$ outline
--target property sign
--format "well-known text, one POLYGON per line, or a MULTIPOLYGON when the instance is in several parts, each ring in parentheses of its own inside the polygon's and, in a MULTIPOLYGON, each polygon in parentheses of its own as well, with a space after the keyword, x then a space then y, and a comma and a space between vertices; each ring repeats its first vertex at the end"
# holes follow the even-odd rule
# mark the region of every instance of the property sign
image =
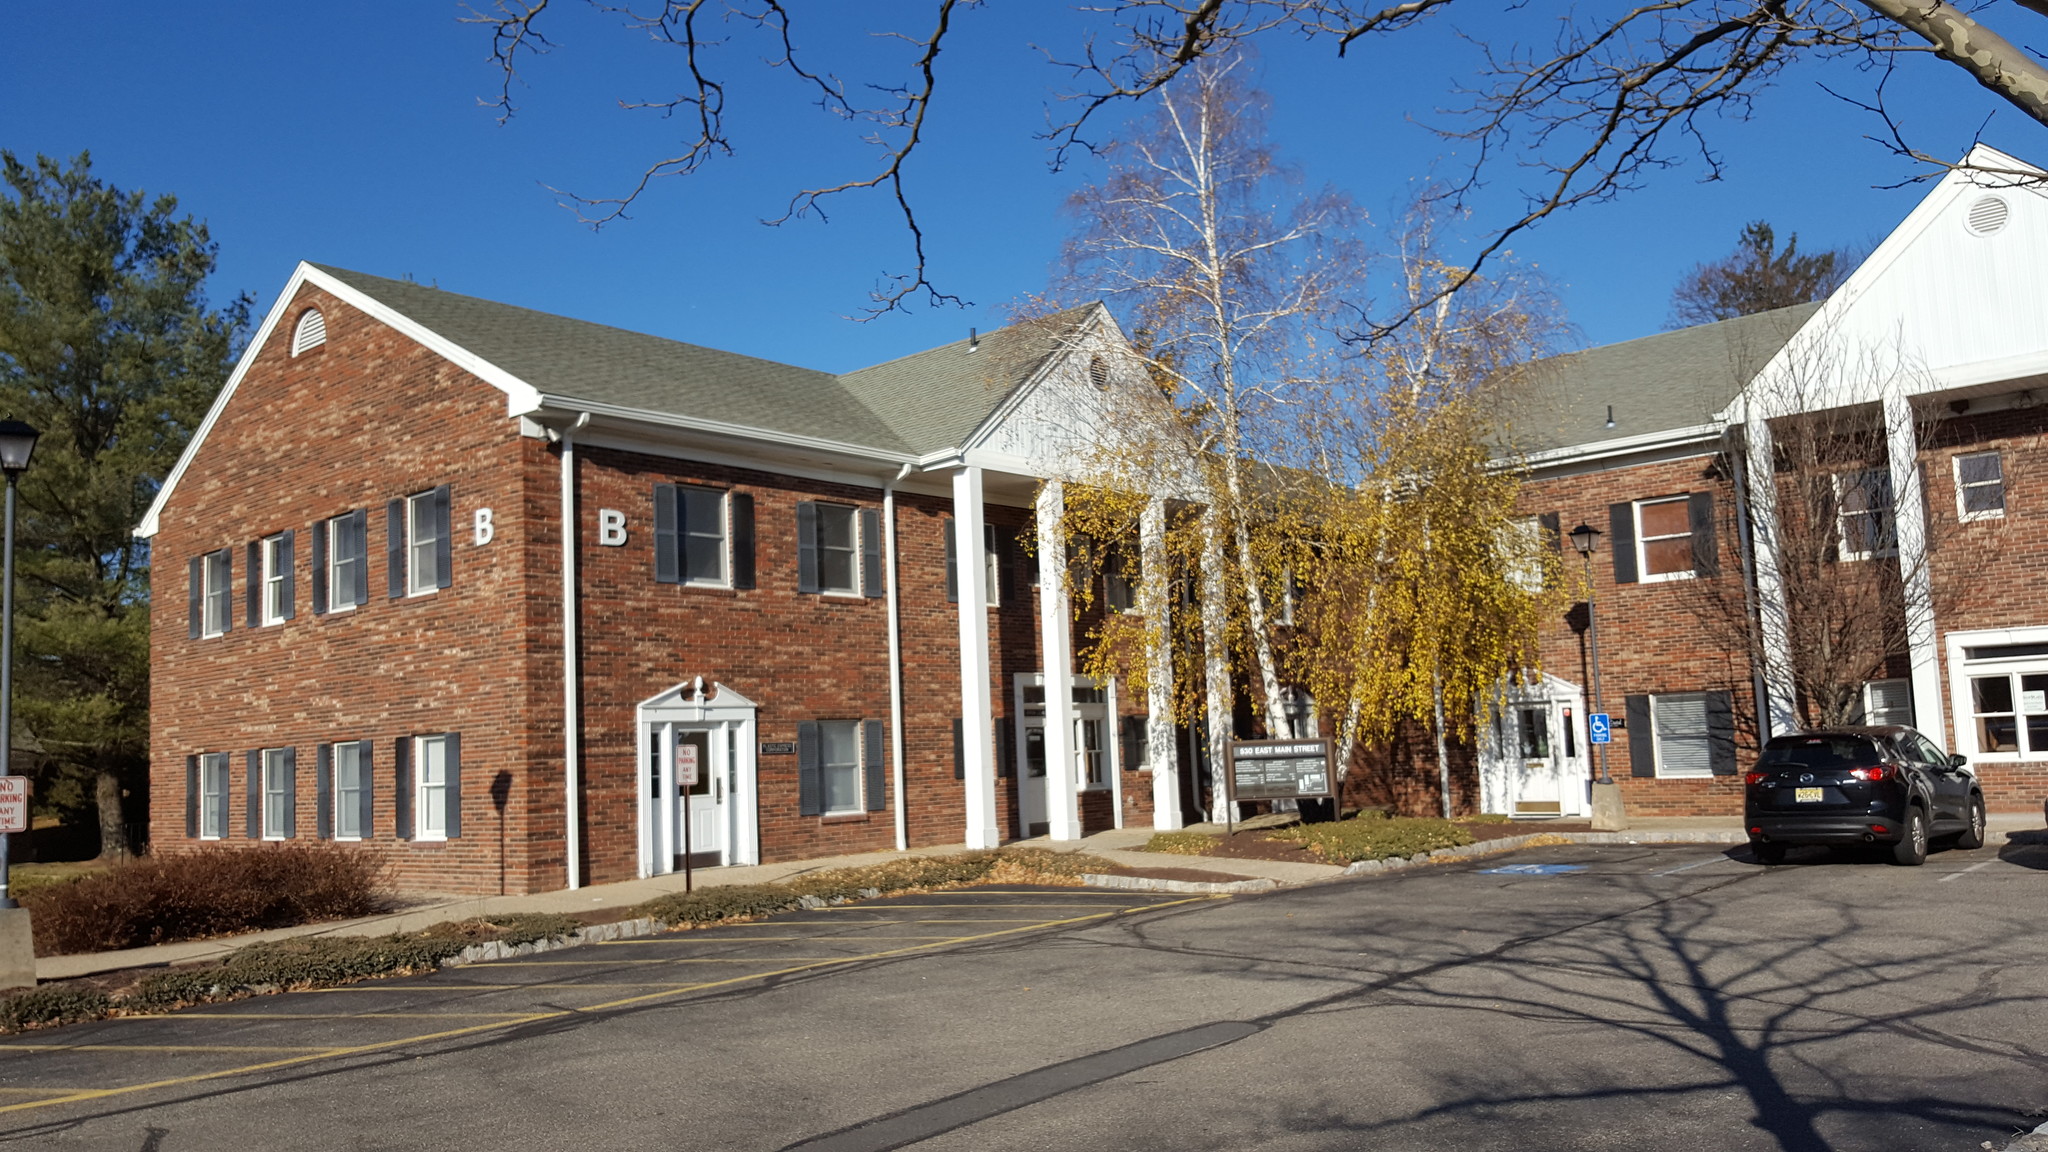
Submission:
POLYGON ((1611 743, 1611 726, 1610 715, 1605 713, 1593 713, 1588 715, 1589 735, 1589 742, 1593 744, 1606 744, 1611 743))
POLYGON ((26 776, 0 776, 0 833, 23 833, 29 830, 29 780, 26 776))
POLYGON ((682 788, 693 788, 699 784, 699 747, 694 744, 679 744, 676 748, 676 784, 682 788))
POLYGON ((1325 739, 1230 741, 1227 746, 1231 800, 1238 801, 1313 798, 1335 798, 1332 742, 1325 739))

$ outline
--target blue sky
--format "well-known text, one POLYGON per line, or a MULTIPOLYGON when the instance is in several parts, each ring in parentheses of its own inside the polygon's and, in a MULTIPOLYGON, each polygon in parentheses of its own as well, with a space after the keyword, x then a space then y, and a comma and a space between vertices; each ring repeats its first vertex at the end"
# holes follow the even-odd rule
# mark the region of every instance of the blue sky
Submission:
MULTIPOLYGON (((93 153, 97 173, 120 186, 177 194, 184 209, 207 220, 222 249, 215 296, 248 290, 266 307, 298 259, 309 259, 827 370, 850 370, 993 326, 1017 297, 1043 288, 1068 224, 1059 207, 1090 171, 1049 172, 1039 132, 1064 77, 1040 50, 1073 48, 1093 25, 1053 0, 966 10, 940 67, 941 100, 911 174, 939 284, 974 303, 852 323, 881 275, 906 266, 906 242, 885 200, 869 194, 834 202, 831 221, 761 227, 795 189, 862 173, 874 150, 808 105, 797 87, 755 65, 760 49, 738 41, 722 51, 737 156, 658 184, 626 220, 594 232, 558 205, 547 184, 593 194, 615 193, 679 137, 676 126, 616 103, 671 94, 681 56, 580 5, 560 12, 554 53, 530 63, 509 125, 478 103, 496 90, 485 30, 458 22, 461 7, 432 0, 366 0, 328 6, 200 5, 174 19, 163 4, 9 5, 0 12, 0 146, 21 155, 93 153)), ((1868 95, 1873 78, 1841 67, 1795 71, 1759 101, 1754 121, 1715 126, 1727 178, 1703 184, 1698 166, 1654 174, 1640 191, 1546 224, 1517 244, 1518 255, 1548 274, 1586 341, 1603 344, 1660 330, 1673 282, 1694 263, 1727 252, 1742 222, 1761 216, 1813 247, 1872 244, 1910 210, 1921 189, 1882 190, 1914 170, 1865 137, 1880 125, 1817 87, 1868 95)), ((1465 35, 1499 39, 1502 2, 1336 60, 1328 47, 1272 41, 1260 57, 1280 150, 1315 182, 1340 186, 1377 216, 1388 217, 1418 180, 1457 169, 1456 147, 1421 127, 1477 59, 1465 35)), ((2038 162, 2048 159, 2048 140, 1945 65, 1910 61, 1890 88, 1918 147, 1958 156, 1990 113, 1986 141, 2038 162)), ((867 34, 878 27, 922 31, 929 5, 910 0, 798 4, 817 65, 851 76, 901 48, 867 34)), ((1517 205, 1516 172, 1502 168, 1476 205, 1474 229, 1507 217, 1517 205)))

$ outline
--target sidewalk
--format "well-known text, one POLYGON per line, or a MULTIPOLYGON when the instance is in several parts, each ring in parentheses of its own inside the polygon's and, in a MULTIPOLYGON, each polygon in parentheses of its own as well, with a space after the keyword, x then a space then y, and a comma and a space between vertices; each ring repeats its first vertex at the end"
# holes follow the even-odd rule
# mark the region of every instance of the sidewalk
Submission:
MULTIPOLYGON (((472 897, 411 893, 409 905, 387 914, 207 940, 190 941, 124 950, 36 959, 38 980, 50 981, 128 969, 159 967, 219 958, 251 943, 307 936, 368 936, 415 931, 443 922, 504 913, 579 913, 624 908, 685 888, 681 874, 524 895, 472 897)), ((1344 875, 1345 869, 1332 865, 1219 857, 1185 857, 1138 851, 1154 835, 1151 828, 1127 828, 1097 833, 1072 842, 1034 838, 1007 845, 1092 854, 1130 868, 1187 868, 1291 884, 1312 883, 1344 875)), ((966 850, 962 844, 911 849, 907 852, 884 851, 751 866, 700 870, 693 880, 700 887, 774 882, 820 870, 876 864, 903 857, 956 854, 966 850)), ((1629 830, 1654 840, 1659 834, 1742 833, 1740 820, 1733 817, 1652 817, 1632 819, 1629 830)), ((2041 816, 2031 813, 1992 813, 1987 824, 1994 844, 2008 832, 2041 827, 2041 816)))

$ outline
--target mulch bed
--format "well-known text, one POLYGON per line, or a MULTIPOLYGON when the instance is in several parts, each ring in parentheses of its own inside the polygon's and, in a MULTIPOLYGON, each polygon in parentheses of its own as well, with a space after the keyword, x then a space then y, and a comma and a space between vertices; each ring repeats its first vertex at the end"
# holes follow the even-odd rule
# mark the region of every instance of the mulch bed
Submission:
POLYGON ((1458 822, 1478 842, 1547 832, 1564 833, 1588 832, 1592 830, 1590 823, 1542 820, 1481 823, 1458 822))
POLYGON ((1297 843, 1265 839, 1269 830, 1260 829, 1216 837, 1216 846, 1203 855, 1244 859, 1321 864, 1329 863, 1320 856, 1297 843))

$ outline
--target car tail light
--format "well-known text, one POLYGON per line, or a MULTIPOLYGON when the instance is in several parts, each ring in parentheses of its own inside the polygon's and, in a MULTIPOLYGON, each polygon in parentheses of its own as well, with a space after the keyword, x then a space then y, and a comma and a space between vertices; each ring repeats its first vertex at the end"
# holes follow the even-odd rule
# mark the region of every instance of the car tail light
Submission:
POLYGON ((1771 774, 1763 771, 1752 771, 1745 774, 1745 781, 1747 785, 1757 785, 1764 781, 1771 774))
POLYGON ((1889 830, 1887 826, 1880 824, 1873 824, 1869 826, 1872 832, 1880 834, 1887 834, 1889 830))
POLYGON ((1888 769, 1883 765, 1851 769, 1849 775, 1856 780, 1875 781, 1884 779, 1888 773, 1888 769))

